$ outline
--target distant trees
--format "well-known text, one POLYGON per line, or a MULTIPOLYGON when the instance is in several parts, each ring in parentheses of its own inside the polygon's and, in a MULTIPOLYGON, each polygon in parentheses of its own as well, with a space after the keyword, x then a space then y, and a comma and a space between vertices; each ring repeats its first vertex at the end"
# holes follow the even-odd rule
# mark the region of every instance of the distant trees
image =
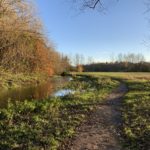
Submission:
POLYGON ((127 63, 120 62, 117 62, 113 63, 94 63, 89 65, 85 65, 83 66, 83 70, 86 72, 150 72, 150 63, 146 62, 140 63, 128 63, 128 65, 125 64, 127 63))
POLYGON ((49 75, 60 72, 60 70, 66 69, 66 63, 68 63, 68 61, 60 56, 60 55, 54 48, 52 44, 48 44, 48 42, 44 36, 43 34, 43 30, 42 25, 39 18, 35 15, 33 6, 30 0, 0 0, 0 66, 6 70, 10 70, 16 73, 19 72, 34 72, 41 71, 46 73, 49 75))
POLYGON ((136 54, 132 53, 126 54, 121 54, 121 52, 118 56, 117 60, 116 61, 120 62, 124 62, 137 63, 144 62, 145 60, 144 56, 142 55, 144 54, 136 54))
POLYGON ((83 65, 86 64, 90 64, 94 62, 93 58, 90 56, 86 58, 86 56, 85 58, 83 54, 77 54, 79 53, 75 54, 76 55, 72 56, 72 66, 71 71, 74 71, 83 72, 84 68, 83 70, 83 65))
POLYGON ((119 54, 117 58, 116 57, 116 61, 108 63, 109 62, 103 63, 95 63, 87 64, 83 66, 83 70, 89 72, 102 72, 100 71, 105 72, 150 72, 150 63, 146 62, 145 63, 145 59, 143 55, 142 54, 138 54, 131 53, 127 54, 119 54))

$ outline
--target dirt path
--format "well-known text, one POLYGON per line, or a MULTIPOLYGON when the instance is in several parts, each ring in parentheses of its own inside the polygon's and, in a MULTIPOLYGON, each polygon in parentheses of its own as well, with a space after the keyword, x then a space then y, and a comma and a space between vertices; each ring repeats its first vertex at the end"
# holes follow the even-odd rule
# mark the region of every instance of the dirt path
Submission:
POLYGON ((121 146, 119 142, 119 135, 118 128, 121 122, 121 115, 120 111, 121 101, 124 95, 127 91, 126 85, 122 84, 121 84, 118 89, 117 89, 111 94, 109 96, 106 101, 103 105, 98 105, 96 111, 93 112, 89 117, 88 121, 83 124, 78 130, 76 135, 68 145, 65 149, 66 150, 122 150, 121 146))

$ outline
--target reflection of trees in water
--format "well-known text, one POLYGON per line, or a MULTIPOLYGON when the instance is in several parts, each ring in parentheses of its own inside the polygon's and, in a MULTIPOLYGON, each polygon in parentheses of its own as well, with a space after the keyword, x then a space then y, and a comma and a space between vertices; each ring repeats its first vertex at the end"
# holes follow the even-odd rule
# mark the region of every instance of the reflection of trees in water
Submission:
POLYGON ((56 92, 56 90, 59 86, 63 85, 69 81, 69 78, 59 78, 57 79, 49 80, 48 82, 37 86, 32 86, 24 88, 18 89, 20 88, 15 89, 11 89, 3 92, 1 90, 0 99, 0 107, 3 107, 7 105, 8 98, 9 99, 11 99, 11 101, 20 101, 29 100, 33 99, 40 100, 44 98, 48 98, 49 97, 56 92))
POLYGON ((48 83, 43 86, 38 87, 38 89, 35 89, 32 94, 32 98, 35 99, 40 99, 49 97, 53 92, 55 88, 56 85, 52 83, 48 83))
POLYGON ((54 93, 59 86, 63 85, 69 81, 69 78, 57 78, 59 79, 51 80, 50 81, 46 83, 36 87, 32 92, 32 98, 35 99, 40 99, 47 98, 54 93))

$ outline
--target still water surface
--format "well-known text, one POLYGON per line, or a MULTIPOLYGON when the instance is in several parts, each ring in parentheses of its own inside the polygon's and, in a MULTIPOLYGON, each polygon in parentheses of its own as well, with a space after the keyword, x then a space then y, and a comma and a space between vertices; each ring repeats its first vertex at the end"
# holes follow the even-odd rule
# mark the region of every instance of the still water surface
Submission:
POLYGON ((72 91, 68 90, 62 90, 60 87, 68 83, 71 79, 72 78, 66 77, 58 77, 60 78, 50 79, 45 83, 40 84, 35 86, 36 85, 29 86, 22 88, 11 89, 0 91, 0 108, 6 107, 9 99, 12 101, 21 101, 33 99, 38 100, 40 100, 44 98, 47 98, 53 95, 54 96, 63 96, 70 93, 72 91))

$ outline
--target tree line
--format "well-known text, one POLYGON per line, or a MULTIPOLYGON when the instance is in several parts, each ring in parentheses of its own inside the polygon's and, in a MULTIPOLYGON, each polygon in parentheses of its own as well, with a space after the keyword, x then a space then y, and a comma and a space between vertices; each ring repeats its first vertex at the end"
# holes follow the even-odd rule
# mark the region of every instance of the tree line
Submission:
MULTIPOLYGON (((150 72, 150 63, 145 61, 145 59, 143 55, 141 54, 135 54, 132 53, 128 54, 119 54, 115 61, 113 62, 94 63, 83 65, 82 66, 82 71, 89 72, 150 72)), ((81 69, 80 67, 80 69, 79 72, 81 69)), ((81 65, 80 66, 81 68, 81 65)))
POLYGON ((52 43, 45 37, 41 21, 36 15, 32 2, 33 1, 19 0, 0 0, 0 67, 6 70, 13 71, 11 72, 17 73, 24 72, 22 73, 41 72, 46 73, 49 75, 57 74, 67 70, 69 65, 69 61, 67 57, 57 52, 55 48, 52 43))

